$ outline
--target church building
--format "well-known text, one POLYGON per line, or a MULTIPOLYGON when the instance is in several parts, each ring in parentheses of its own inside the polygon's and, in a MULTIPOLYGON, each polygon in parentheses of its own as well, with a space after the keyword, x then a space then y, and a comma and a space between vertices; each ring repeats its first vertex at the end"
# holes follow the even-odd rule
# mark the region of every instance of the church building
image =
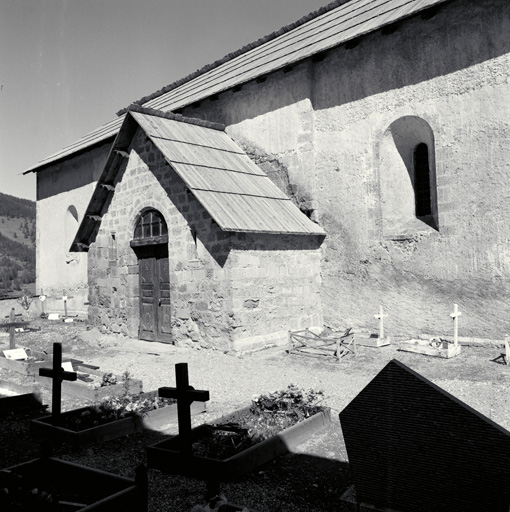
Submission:
POLYGON ((26 171, 37 173, 37 291, 49 295, 46 310, 61 310, 64 289, 70 310, 88 314, 90 323, 105 331, 148 340, 240 351, 285 343, 289 329, 376 329, 375 313, 384 305, 386 330, 391 336, 448 335, 452 330, 450 314, 454 303, 460 308, 459 335, 466 337, 501 339, 510 328, 510 3, 506 0, 339 0, 128 106, 114 119, 26 171))

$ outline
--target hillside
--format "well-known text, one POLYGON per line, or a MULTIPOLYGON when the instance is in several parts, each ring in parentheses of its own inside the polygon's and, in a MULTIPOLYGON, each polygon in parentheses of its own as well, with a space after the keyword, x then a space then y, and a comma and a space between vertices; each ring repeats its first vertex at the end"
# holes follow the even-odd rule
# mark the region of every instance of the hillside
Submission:
POLYGON ((33 288, 30 284, 35 283, 35 202, 0 193, 0 297, 7 295, 26 287, 33 288))

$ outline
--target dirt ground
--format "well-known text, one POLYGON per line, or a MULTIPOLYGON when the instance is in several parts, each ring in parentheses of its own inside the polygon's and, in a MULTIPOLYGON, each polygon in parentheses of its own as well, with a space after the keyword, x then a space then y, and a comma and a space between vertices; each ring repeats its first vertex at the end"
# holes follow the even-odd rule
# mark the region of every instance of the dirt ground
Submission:
MULTIPOLYGON (((30 326, 42 328, 39 332, 21 333, 16 336, 16 345, 50 353, 54 342, 63 342, 64 357, 72 357, 100 367, 101 371, 121 374, 127 369, 133 377, 143 380, 144 391, 175 385, 174 364, 180 362, 188 362, 191 384, 197 389, 208 389, 211 396, 207 412, 194 419, 194 424, 206 422, 248 404, 254 395, 285 388, 292 383, 304 389, 319 389, 325 392, 325 405, 331 407, 332 424, 329 428, 298 447, 295 452, 270 463, 238 482, 222 485, 222 491, 231 502, 243 503, 259 511, 282 512, 338 510, 339 499, 350 483, 347 455, 337 415, 390 360, 397 359, 505 428, 510 429, 508 388, 510 367, 502 364, 502 348, 497 346, 463 346, 461 354, 451 360, 400 351, 397 343, 381 348, 357 347, 357 355, 349 355, 339 362, 329 358, 315 358, 287 355, 283 346, 245 355, 227 354, 216 351, 145 342, 118 336, 105 335, 81 322, 66 323, 37 319, 30 326)), ((144 462, 144 447, 164 437, 177 433, 177 426, 173 425, 163 432, 144 432, 82 451, 70 450, 59 452, 58 456, 112 472, 132 477, 137 463, 144 462)), ((153 472, 150 476, 150 511, 167 510, 189 511, 194 504, 203 502, 204 483, 180 477, 163 475, 153 472)), ((38 447, 28 436, 29 418, 22 418, 8 424, 5 419, 0 423, 3 451, 0 455, 4 467, 38 456, 38 447)), ((0 368, 0 379, 29 384, 31 380, 0 368)), ((63 410, 85 405, 83 400, 64 395, 63 410)), ((51 406, 50 390, 42 389, 43 402, 51 406)), ((8 348, 8 336, 0 336, 0 351, 8 348)))

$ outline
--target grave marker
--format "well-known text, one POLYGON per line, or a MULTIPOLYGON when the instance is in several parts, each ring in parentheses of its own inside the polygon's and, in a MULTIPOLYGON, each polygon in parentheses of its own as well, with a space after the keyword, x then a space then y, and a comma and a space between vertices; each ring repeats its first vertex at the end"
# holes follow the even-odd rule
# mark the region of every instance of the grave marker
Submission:
POLYGON ((44 303, 46 299, 51 298, 50 296, 45 295, 43 289, 41 289, 41 294, 39 295, 39 299, 41 303, 42 312, 41 313, 41 318, 46 318, 47 316, 44 309, 44 303))
POLYGON ((176 387, 163 387, 158 389, 159 396, 165 398, 172 398, 177 400, 178 425, 180 444, 180 449, 182 453, 191 454, 192 443, 191 434, 191 415, 190 406, 195 401, 206 401, 210 400, 209 391, 203 390, 196 390, 189 385, 188 368, 187 363, 179 363, 175 365, 176 387))
POLYGON ((39 371, 40 376, 52 378, 52 416, 54 424, 58 423, 61 412, 61 391, 62 381, 66 380, 69 381, 77 381, 77 373, 66 371, 62 368, 62 344, 56 341, 53 345, 53 365, 52 369, 48 368, 40 368, 39 371))
POLYGON ((510 433, 502 427, 398 361, 393 359, 339 414, 358 503, 360 511, 389 509, 401 512, 450 512, 456 510, 467 512, 508 512, 510 501, 510 433))
POLYGON ((14 308, 12 308, 9 316, 4 317, 9 318, 9 322, 1 325, 1 327, 8 328, 9 330, 9 349, 15 349, 15 329, 21 327, 28 325, 28 322, 24 321, 16 321, 16 318, 22 316, 22 314, 16 314, 14 308))
POLYGON ((454 346, 457 347, 458 345, 458 317, 462 315, 462 313, 458 311, 458 305, 454 303, 454 311, 449 316, 453 318, 454 326, 454 346))
POLYGON ((15 360, 26 360, 28 359, 28 355, 25 350, 24 348, 18 348, 16 349, 12 349, 3 351, 3 353, 6 359, 15 360))
POLYGON ((64 321, 68 318, 67 305, 67 300, 73 298, 74 298, 74 296, 70 296, 66 294, 66 290, 63 290, 61 299, 63 300, 64 306, 64 321))
POLYGON ((379 339, 383 340, 384 338, 384 322, 383 320, 386 315, 384 315, 383 307, 381 304, 379 307, 379 313, 375 315, 374 314, 374 318, 379 319, 379 339))
POLYGON ((505 335, 505 361, 506 365, 509 365, 510 363, 510 351, 509 334, 505 335))

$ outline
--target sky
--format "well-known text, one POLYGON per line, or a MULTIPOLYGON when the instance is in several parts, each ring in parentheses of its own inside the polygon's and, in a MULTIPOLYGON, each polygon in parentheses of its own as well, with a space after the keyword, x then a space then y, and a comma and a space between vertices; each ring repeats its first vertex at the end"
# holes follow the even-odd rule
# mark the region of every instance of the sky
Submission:
POLYGON ((116 112, 135 101, 252 42, 328 4, 330 0, 0 0, 0 192, 32 200, 36 198, 35 174, 21 175, 27 168, 116 117, 116 112))

